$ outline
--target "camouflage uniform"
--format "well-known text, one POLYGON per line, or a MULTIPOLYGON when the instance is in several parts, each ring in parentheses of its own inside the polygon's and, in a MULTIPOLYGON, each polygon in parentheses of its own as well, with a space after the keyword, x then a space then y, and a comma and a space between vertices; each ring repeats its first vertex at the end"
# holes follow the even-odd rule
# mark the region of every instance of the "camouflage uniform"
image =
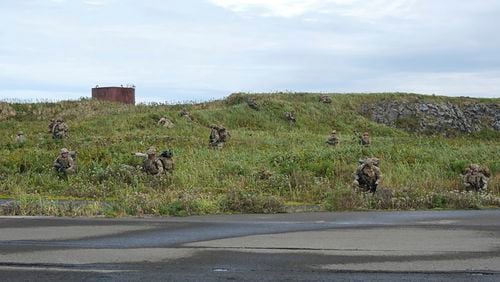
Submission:
POLYGON ((173 128, 174 126, 173 122, 172 122, 168 119, 166 117, 162 117, 158 122, 158 126, 159 125, 169 128, 173 128))
POLYGON ((296 123, 296 121, 295 112, 293 111, 289 112, 285 112, 285 114, 284 115, 286 120, 292 125, 296 123))
POLYGON ((163 152, 162 153, 158 159, 160 160, 163 166, 164 172, 168 173, 172 173, 175 168, 175 163, 172 157, 173 157, 173 155, 172 151, 168 150, 163 152))
POLYGON ((331 134, 327 140, 326 143, 333 146, 337 146, 339 144, 339 140, 340 141, 338 136, 337 135, 336 129, 335 131, 334 129, 331 133, 331 134))
POLYGON ((248 106, 253 109, 258 111, 259 109, 259 107, 254 98, 250 98, 247 102, 248 106))
POLYGON ((19 131, 16 136, 15 140, 17 144, 24 144, 26 142, 26 138, 23 132, 21 131, 19 131))
POLYGON ((482 168, 476 164, 471 164, 467 169, 465 174, 463 177, 463 183, 467 191, 486 191, 489 178, 489 170, 482 168))
POLYGON ((360 136, 360 144, 365 146, 369 146, 371 144, 371 140, 368 132, 364 132, 362 136, 360 136))
POLYGON ((332 103, 332 99, 328 96, 324 95, 320 97, 320 102, 329 104, 332 103))
POLYGON ((364 191, 375 193, 378 186, 381 180, 381 172, 379 167, 379 159, 375 158, 367 158, 366 160, 360 161, 361 165, 357 169, 354 175, 353 185, 364 191))
POLYGON ((209 142, 210 146, 215 147, 217 147, 220 139, 219 132, 219 127, 216 125, 211 125, 210 128, 211 128, 211 132, 209 138, 209 142))
POLYGON ((60 154, 56 159, 53 164, 53 166, 56 171, 61 177, 66 178, 68 174, 72 174, 72 173, 76 172, 76 167, 73 159, 70 155, 70 153, 66 148, 62 148, 64 149, 61 149, 60 154))
POLYGON ((154 175, 159 175, 164 172, 163 171, 163 165, 161 161, 156 157, 156 151, 154 148, 150 148, 147 152, 147 158, 144 162, 143 165, 143 169, 147 174, 154 175))
POLYGON ((52 131, 52 135, 54 139, 62 139, 66 137, 67 137, 67 135, 69 128, 65 122, 61 119, 58 119, 53 127, 52 131))
POLYGON ((182 117, 191 122, 193 121, 191 114, 185 109, 183 109, 179 112, 179 116, 182 117))

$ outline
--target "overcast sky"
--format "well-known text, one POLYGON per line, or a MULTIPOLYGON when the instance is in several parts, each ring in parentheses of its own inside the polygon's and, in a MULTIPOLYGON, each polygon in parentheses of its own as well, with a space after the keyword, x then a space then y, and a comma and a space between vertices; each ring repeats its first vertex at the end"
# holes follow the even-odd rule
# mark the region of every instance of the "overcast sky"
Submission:
POLYGON ((101 86, 135 84, 137 101, 199 101, 224 97, 233 92, 307 91, 326 92, 375 92, 396 91, 459 96, 500 97, 500 0, 259 0, 141 0, 0 0, 0 99, 73 99, 90 96, 90 88, 97 84, 101 86))

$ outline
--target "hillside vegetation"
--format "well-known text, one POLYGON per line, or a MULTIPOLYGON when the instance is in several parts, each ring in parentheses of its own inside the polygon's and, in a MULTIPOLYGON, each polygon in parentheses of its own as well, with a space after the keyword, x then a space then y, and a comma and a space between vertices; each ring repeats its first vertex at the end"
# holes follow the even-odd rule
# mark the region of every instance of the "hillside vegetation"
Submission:
POLYGON ((17 200, 0 209, 2 214, 100 215, 178 215, 232 212, 282 212, 285 205, 318 204, 328 210, 466 208, 500 207, 500 131, 489 130, 446 137, 439 135, 420 135, 373 122, 358 112, 362 105, 387 100, 395 101, 416 98, 427 101, 443 101, 460 104, 466 101, 500 104, 500 99, 475 99, 422 96, 411 94, 331 94, 332 104, 319 103, 319 94, 234 94, 223 100, 197 104, 175 105, 154 104, 133 106, 88 100, 54 103, 10 104, 17 114, 0 122, 0 197, 17 200), (177 166, 173 175, 160 178, 146 175, 122 165, 137 166, 143 161, 132 153, 144 152, 152 145, 159 150, 172 149, 177 166), (380 157, 383 180, 376 195, 355 192, 351 187, 352 177, 360 159, 368 156, 380 157), (462 191, 460 174, 470 162, 488 166, 492 172, 488 193, 479 194, 462 191), (67 180, 60 180, 52 170, 52 163, 62 147, 77 151, 78 173, 67 180), (209 124, 225 125, 232 137, 222 150, 210 149, 208 145, 209 124), (47 131, 49 119, 62 116, 70 128, 69 139, 55 142, 47 131), (352 139, 354 129, 371 132, 373 145, 363 148, 352 139), (336 148, 325 145, 325 141, 332 128, 340 132, 341 144, 336 148), (19 129, 26 133, 28 140, 23 146, 16 145, 13 138, 19 129), (298 124, 290 126, 283 116, 283 112, 295 110, 298 124), (164 115, 176 124, 172 129, 158 126, 156 121, 164 115), (196 121, 192 123, 177 115, 185 107, 196 121), (245 101, 253 96, 260 106, 260 111, 252 110, 245 101), (64 204, 56 204, 60 200, 79 200, 64 204))

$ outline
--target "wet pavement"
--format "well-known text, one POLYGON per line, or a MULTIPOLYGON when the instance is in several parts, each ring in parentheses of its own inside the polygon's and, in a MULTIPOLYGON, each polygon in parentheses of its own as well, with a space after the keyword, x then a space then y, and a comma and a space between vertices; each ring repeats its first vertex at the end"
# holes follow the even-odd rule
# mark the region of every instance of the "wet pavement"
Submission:
POLYGON ((0 217, 0 276, 2 281, 65 281, 73 279, 80 281, 110 281, 186 280, 193 281, 245 280, 279 281, 283 280, 340 280, 419 281, 423 280, 446 281, 500 281, 500 210, 477 211, 366 212, 280 214, 276 215, 234 215, 175 218, 108 219, 100 218, 0 217))

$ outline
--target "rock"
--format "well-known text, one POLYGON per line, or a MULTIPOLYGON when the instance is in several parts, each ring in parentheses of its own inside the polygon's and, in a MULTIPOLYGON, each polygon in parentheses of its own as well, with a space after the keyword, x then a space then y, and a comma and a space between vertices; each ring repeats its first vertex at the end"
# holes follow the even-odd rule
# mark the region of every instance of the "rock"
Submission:
POLYGON ((361 113, 376 122, 388 125, 389 126, 424 133, 442 133, 459 132, 468 133, 480 131, 481 129, 488 128, 500 131, 500 104, 471 103, 460 106, 451 102, 443 103, 427 103, 419 100, 410 102, 400 101, 385 101, 373 104, 364 104, 360 109, 361 113))

